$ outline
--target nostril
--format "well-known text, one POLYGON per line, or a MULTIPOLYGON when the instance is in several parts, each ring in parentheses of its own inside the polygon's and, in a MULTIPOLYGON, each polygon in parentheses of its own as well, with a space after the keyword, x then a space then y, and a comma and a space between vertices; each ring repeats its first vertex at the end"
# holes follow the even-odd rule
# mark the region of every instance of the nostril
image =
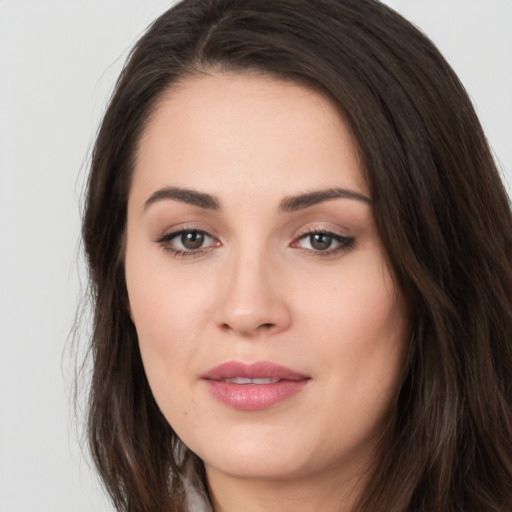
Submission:
POLYGON ((226 332, 231 331, 238 331, 245 334, 249 334, 253 333, 254 334, 258 331, 268 331, 274 328, 277 325, 274 323, 269 323, 263 323, 259 325, 251 327, 249 326, 240 326, 236 327, 228 323, 224 323, 220 324, 220 329, 226 332))

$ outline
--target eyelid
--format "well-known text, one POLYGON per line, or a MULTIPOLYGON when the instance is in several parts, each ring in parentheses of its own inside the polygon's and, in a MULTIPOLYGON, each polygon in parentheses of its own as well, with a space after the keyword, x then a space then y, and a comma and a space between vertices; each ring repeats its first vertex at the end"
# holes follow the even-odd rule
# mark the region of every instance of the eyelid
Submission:
POLYGON ((298 239, 305 236, 312 234, 327 234, 331 235, 335 237, 340 237, 346 239, 353 238, 353 237, 343 232, 347 230, 339 226, 333 226, 332 224, 320 223, 310 223, 298 229, 294 236, 294 240, 298 239))
MULTIPOLYGON (((190 257, 198 257, 222 245, 220 237, 214 233, 212 229, 200 227, 192 224, 187 224, 170 227, 161 235, 155 238, 154 242, 160 245, 162 249, 174 256, 183 258, 190 257), (172 240, 188 232, 192 232, 199 233, 211 240, 206 246, 195 249, 181 248, 175 244, 171 243, 172 240)), ((322 225, 308 225, 303 227, 295 234, 289 247, 300 250, 310 255, 322 257, 333 256, 338 253, 346 251, 353 247, 355 241, 355 237, 346 235, 340 233, 340 228, 322 225), (321 234, 329 237, 333 239, 335 247, 323 249, 303 247, 301 241, 316 234, 321 234)))
POLYGON ((323 257, 333 256, 339 253, 344 252, 352 248, 356 240, 355 237, 342 234, 338 230, 331 227, 317 225, 315 226, 307 226, 300 229, 295 236, 289 247, 296 248, 314 256, 323 257), (302 247, 300 246, 299 242, 314 234, 322 234, 333 238, 338 244, 336 247, 323 250, 318 250, 302 247))
POLYGON ((209 230, 199 227, 196 225, 181 225, 169 229, 161 235, 155 238, 154 242, 160 245, 162 249, 174 256, 183 258, 190 257, 198 257, 213 249, 222 245, 218 237, 209 230), (171 244, 172 240, 188 232, 193 232, 202 234, 211 239, 211 243, 207 246, 196 249, 182 249, 171 244))
POLYGON ((186 222, 181 223, 177 223, 172 225, 167 225, 166 227, 159 230, 160 234, 155 236, 155 242, 160 239, 168 238, 172 235, 176 235, 182 232, 193 231, 200 232, 205 234, 213 238, 220 240, 220 236, 216 230, 212 227, 202 222, 186 222))

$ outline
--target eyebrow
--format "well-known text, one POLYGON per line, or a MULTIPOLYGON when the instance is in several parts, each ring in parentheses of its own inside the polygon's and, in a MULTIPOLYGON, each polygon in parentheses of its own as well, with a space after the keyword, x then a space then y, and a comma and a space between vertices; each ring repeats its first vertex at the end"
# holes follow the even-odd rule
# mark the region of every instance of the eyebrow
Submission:
MULTIPOLYGON (((314 191, 284 198, 280 203, 279 210, 285 213, 292 212, 310 207, 323 202, 335 199, 347 199, 356 200, 368 204, 372 203, 370 199, 364 195, 358 192, 341 188, 329 188, 324 190, 314 191)), ((193 205, 206 210, 219 211, 221 210, 220 202, 215 196, 190 189, 177 187, 165 187, 154 192, 145 202, 143 208, 145 210, 151 205, 157 202, 165 200, 174 200, 193 205)))
POLYGON ((372 203, 371 202, 370 198, 358 192, 341 188, 331 188, 323 190, 315 191, 298 195, 286 197, 280 202, 280 210, 283 212, 292 212, 310 207, 323 202, 339 198, 355 200, 368 204, 372 203))
POLYGON ((143 209, 146 210, 151 205, 159 201, 166 200, 174 200, 193 205, 204 209, 216 211, 220 211, 220 204, 217 198, 209 194, 200 192, 190 189, 175 187, 165 187, 154 192, 144 204, 143 209))

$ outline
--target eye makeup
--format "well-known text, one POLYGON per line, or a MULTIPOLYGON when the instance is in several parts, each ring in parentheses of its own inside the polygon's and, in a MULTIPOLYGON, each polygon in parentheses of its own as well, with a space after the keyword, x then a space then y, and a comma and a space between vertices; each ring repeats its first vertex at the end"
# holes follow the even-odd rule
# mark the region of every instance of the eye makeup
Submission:
MULTIPOLYGON (((221 242, 213 235, 202 229, 190 227, 184 227, 163 235, 153 240, 167 252, 176 258, 199 257, 212 250, 222 246, 221 242)), ((324 228, 309 228, 303 232, 290 243, 289 247, 300 250, 314 256, 325 257, 334 256, 350 249, 355 244, 355 237, 348 237, 324 228)))

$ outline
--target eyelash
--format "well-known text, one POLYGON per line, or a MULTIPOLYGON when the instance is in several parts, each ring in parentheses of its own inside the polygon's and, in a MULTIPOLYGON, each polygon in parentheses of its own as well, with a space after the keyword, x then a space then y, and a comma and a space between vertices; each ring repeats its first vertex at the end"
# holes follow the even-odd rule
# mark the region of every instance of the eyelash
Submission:
POLYGON ((164 250, 170 253, 177 258, 192 258, 201 256, 207 252, 219 246, 220 242, 215 242, 215 238, 204 230, 189 228, 184 228, 164 235, 155 240, 157 243, 161 245, 164 250), (202 236, 213 241, 213 245, 196 249, 181 249, 174 247, 171 241, 179 237, 182 237, 187 234, 194 234, 202 236))
POLYGON ((303 251, 318 257, 327 257, 336 255, 336 254, 344 252, 352 248, 355 242, 355 238, 344 236, 328 230, 322 229, 311 229, 313 230, 308 230, 300 235, 290 246, 298 248, 303 251), (312 237, 316 235, 324 236, 330 238, 333 242, 337 242, 337 247, 324 250, 318 250, 301 247, 299 246, 299 242, 309 238, 311 245, 312 237))
MULTIPOLYGON (((221 245, 222 244, 206 231, 192 228, 184 228, 164 235, 155 240, 166 251, 170 253, 177 258, 193 258, 202 256, 207 252, 221 245), (188 234, 193 234, 202 236, 213 241, 206 247, 200 247, 196 249, 182 249, 176 248, 171 241, 188 234)), ((319 257, 328 257, 348 250, 353 247, 355 241, 355 237, 348 237, 323 229, 312 229, 301 234, 294 240, 290 246, 319 257), (316 235, 324 236, 339 244, 334 248, 328 248, 324 250, 318 250, 311 248, 303 248, 298 243, 309 238, 311 246, 312 237, 316 235)), ((183 245, 183 239, 179 242, 183 245)))

